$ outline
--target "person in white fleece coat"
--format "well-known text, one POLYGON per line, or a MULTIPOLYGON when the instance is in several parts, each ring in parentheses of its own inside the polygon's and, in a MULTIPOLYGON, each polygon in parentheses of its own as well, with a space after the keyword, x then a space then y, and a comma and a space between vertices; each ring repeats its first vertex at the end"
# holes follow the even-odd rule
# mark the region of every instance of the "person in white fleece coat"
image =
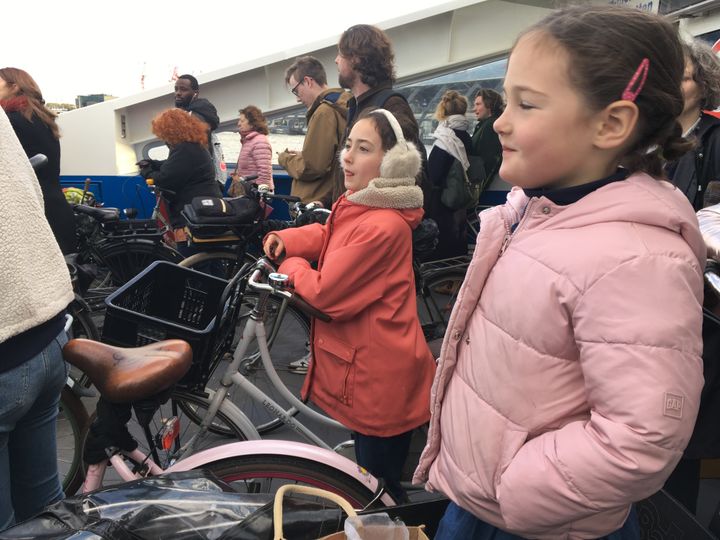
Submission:
POLYGON ((0 207, 0 350, 0 530, 32 516, 45 506, 62 498, 63 494, 58 477, 56 447, 56 421, 59 397, 67 376, 61 349, 68 340, 64 331, 65 308, 74 299, 69 274, 61 252, 45 217, 42 195, 37 179, 4 111, 0 110, 0 207))

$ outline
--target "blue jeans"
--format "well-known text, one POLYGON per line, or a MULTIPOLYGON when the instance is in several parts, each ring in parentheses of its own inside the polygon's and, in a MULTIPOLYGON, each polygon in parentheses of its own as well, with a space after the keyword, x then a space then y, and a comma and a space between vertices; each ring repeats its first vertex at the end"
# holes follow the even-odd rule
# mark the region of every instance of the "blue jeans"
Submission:
POLYGON ((47 505, 61 499, 63 494, 58 475, 56 441, 56 423, 60 394, 67 378, 67 368, 62 356, 62 348, 68 340, 64 330, 38 355, 10 371, 0 373, 0 531, 37 513, 47 505))
MULTIPOLYGON (((453 540, 457 539, 474 540, 524 540, 523 538, 501 530, 477 518, 451 501, 440 523, 434 540, 453 540)), ((622 528, 598 540, 640 540, 640 528, 634 505, 622 528)))

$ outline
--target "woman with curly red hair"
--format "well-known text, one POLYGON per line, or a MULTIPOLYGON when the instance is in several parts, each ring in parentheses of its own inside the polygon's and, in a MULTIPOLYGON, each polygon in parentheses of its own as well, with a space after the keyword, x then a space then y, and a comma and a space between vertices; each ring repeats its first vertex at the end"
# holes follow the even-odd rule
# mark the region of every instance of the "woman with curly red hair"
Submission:
MULTIPOLYGON (((170 150, 167 160, 143 160, 137 163, 141 167, 140 174, 146 178, 153 178, 155 185, 164 190, 162 194, 167 201, 170 221, 173 228, 183 228, 185 223, 180 213, 185 204, 189 204, 195 196, 223 197, 219 185, 215 179, 214 165, 207 148, 207 125, 182 109, 172 108, 161 113, 152 120, 152 132, 167 144, 170 150)), ((182 245, 178 247, 181 252, 185 249, 182 245)))

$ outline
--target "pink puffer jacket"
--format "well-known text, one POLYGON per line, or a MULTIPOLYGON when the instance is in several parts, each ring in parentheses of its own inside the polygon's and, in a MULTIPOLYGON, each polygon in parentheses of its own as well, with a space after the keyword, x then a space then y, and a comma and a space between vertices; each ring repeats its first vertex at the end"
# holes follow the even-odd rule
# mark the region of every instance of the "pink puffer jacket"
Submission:
POLYGON ((505 205, 483 211, 475 255, 451 317, 431 395, 432 417, 428 441, 415 475, 415 482, 427 481, 427 488, 445 493, 460 506, 493 525, 530 539, 587 539, 601 537, 621 527, 631 504, 659 490, 679 459, 693 430, 702 384, 701 340, 704 246, 693 210, 678 189, 637 173, 626 180, 608 184, 571 205, 561 207, 544 198, 529 199, 516 187, 505 205))
POLYGON ((255 175, 259 177, 252 182, 258 184, 266 184, 274 191, 274 184, 272 176, 272 152, 270 143, 267 136, 258 132, 254 131, 247 134, 242 140, 242 145, 237 164, 237 172, 240 176, 255 175))

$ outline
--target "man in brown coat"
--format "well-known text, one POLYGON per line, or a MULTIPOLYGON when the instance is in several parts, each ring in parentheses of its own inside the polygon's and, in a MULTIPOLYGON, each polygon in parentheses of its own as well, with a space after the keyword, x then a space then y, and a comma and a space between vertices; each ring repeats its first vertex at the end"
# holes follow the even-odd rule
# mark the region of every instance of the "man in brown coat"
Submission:
POLYGON ((346 123, 347 103, 351 95, 339 88, 328 88, 326 73, 321 63, 311 55, 298 58, 287 70, 285 80, 292 93, 307 107, 307 131, 301 152, 286 150, 278 154, 278 162, 292 178, 291 194, 300 197, 303 203, 321 201, 325 207, 330 208, 335 179, 338 175, 339 163, 337 157, 343 139, 346 123))

